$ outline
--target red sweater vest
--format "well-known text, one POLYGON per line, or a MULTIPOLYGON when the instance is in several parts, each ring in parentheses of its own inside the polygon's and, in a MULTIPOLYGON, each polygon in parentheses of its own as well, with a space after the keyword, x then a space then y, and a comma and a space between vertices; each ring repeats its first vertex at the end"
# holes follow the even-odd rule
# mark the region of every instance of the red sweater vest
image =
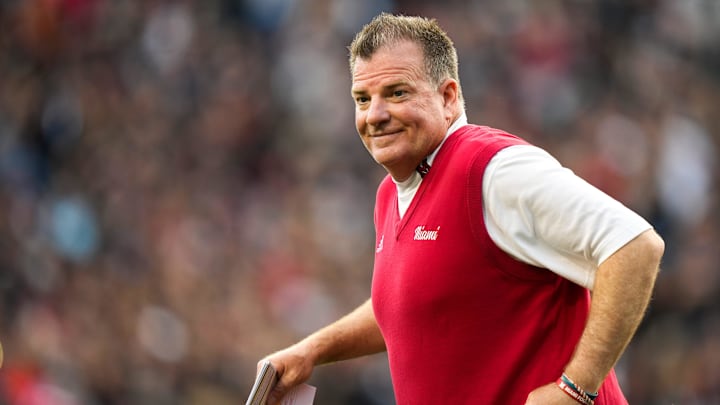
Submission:
MULTIPOLYGON (((396 399, 399 405, 438 404, 522 404, 533 389, 556 380, 571 357, 586 322, 590 298, 587 290, 549 271, 521 263, 500 250, 489 237, 482 216, 482 177, 489 160, 503 147, 526 143, 515 136, 487 127, 465 126, 450 136, 437 154, 430 172, 426 175, 404 217, 399 219, 396 186, 388 176, 379 186, 375 210, 376 250, 372 289, 372 301, 376 318, 386 343, 396 399)), ((612 372, 603 385, 596 405, 626 403, 612 372)))

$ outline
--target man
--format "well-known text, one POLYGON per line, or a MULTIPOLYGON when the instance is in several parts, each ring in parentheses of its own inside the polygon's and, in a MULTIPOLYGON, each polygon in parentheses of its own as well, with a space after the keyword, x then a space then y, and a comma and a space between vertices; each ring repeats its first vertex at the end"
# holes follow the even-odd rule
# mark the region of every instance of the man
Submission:
POLYGON ((636 330, 648 304, 664 248, 663 242, 644 219, 569 172, 542 150, 500 130, 467 124, 457 70, 457 56, 453 43, 432 19, 381 14, 360 31, 349 48, 357 131, 370 154, 390 175, 379 185, 375 211, 376 249, 371 298, 351 313, 292 346, 267 357, 281 376, 269 403, 275 403, 290 388, 308 379, 315 366, 387 350, 397 404, 626 404, 612 369, 636 330))

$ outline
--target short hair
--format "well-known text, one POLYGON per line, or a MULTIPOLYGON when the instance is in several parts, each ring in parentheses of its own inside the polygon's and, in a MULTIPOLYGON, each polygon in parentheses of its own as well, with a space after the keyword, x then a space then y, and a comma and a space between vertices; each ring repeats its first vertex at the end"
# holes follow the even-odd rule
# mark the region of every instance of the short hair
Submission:
POLYGON ((383 12, 362 28, 357 34, 348 48, 350 52, 349 61, 351 74, 354 73, 355 66, 357 59, 370 59, 377 50, 387 45, 394 45, 405 40, 409 40, 420 45, 423 51, 426 72, 431 81, 438 85, 447 78, 452 78, 459 83, 457 51, 452 41, 436 20, 423 17, 414 16, 394 15, 383 12))

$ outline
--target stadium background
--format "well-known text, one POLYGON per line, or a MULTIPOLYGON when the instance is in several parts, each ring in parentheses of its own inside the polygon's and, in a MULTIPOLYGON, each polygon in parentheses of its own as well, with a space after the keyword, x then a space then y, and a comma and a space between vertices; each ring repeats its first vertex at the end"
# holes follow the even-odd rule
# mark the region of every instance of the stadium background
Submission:
MULTIPOLYGON (((373 246, 372 207, 375 186, 384 173, 367 154, 354 132, 346 47, 358 28, 381 10, 436 17, 456 41, 469 121, 501 127, 549 149, 568 167, 650 219, 667 241, 667 253, 649 313, 617 369, 632 404, 720 404, 720 296, 718 196, 718 147, 720 124, 720 2, 709 0, 497 1, 303 0, 116 1, 102 0, 0 0, 0 336, 7 358, 0 375, 0 404, 238 404, 247 397, 259 357, 299 338, 359 304, 368 294, 373 246)), ((318 387, 317 404, 392 404, 392 395, 383 355, 318 369, 311 382, 318 387)))

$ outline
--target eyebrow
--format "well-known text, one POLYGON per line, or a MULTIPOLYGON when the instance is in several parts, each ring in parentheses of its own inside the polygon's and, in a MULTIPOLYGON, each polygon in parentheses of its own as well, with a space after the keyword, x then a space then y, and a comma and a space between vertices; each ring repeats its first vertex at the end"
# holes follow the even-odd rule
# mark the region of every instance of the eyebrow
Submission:
MULTIPOLYGON (((410 84, 406 81, 397 81, 399 82, 394 82, 385 86, 382 87, 383 90, 391 90, 396 88, 398 87, 407 86, 410 84)), ((368 91, 361 89, 352 89, 351 93, 354 95, 359 95, 368 93, 366 92, 368 91)))

